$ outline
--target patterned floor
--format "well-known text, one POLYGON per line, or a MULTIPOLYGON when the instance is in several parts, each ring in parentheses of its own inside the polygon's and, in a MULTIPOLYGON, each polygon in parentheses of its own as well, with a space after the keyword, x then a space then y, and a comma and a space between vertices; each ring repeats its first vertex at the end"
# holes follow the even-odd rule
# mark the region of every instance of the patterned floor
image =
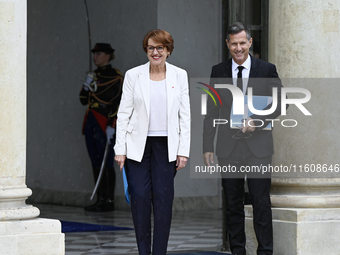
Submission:
MULTIPOLYGON (((222 244, 222 213, 220 209, 213 211, 189 212, 174 213, 173 218, 168 248, 169 254, 193 251, 220 251, 222 244)), ((105 255, 114 254, 138 254, 135 238, 134 230, 121 230, 119 231, 88 232, 66 233, 65 237, 66 255, 97 255, 101 254, 105 255)), ((106 213, 86 213, 83 208, 46 205, 36 205, 41 211, 40 218, 46 218, 105 225, 113 225, 119 227, 133 227, 132 219, 130 211, 117 211, 106 213)))

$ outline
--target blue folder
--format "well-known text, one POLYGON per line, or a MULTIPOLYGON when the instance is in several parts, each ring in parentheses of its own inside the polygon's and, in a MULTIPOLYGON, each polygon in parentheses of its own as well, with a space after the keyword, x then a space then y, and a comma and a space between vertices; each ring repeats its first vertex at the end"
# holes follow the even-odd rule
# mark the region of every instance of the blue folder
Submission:
POLYGON ((124 189, 125 199, 128 204, 130 204, 130 195, 128 189, 128 183, 125 170, 125 167, 123 167, 122 173, 123 177, 124 189))
MULTIPOLYGON (((232 106, 230 118, 230 128, 235 129, 239 129, 242 124, 242 119, 246 119, 252 115, 254 114, 248 109, 247 101, 248 97, 246 94, 244 97, 244 103, 245 111, 244 115, 235 115, 233 112, 233 106, 232 106)), ((253 96, 253 105, 255 109, 260 110, 265 109, 268 105, 272 103, 273 100, 271 96, 253 96)), ((271 122, 262 130, 271 130, 272 126, 271 122)))

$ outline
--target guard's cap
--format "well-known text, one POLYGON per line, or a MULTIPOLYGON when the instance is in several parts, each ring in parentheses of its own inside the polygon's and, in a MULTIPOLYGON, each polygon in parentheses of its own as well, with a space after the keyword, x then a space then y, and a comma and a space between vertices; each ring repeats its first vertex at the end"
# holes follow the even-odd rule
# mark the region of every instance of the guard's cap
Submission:
POLYGON ((114 49, 112 49, 111 45, 107 43, 96 43, 94 47, 91 51, 92 52, 104 52, 108 54, 110 54, 114 52, 114 49))

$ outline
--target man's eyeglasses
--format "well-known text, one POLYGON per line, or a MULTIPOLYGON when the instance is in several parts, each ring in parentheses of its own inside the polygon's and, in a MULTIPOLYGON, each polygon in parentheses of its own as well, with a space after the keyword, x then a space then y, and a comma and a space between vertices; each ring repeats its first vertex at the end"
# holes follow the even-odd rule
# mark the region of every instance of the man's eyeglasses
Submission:
POLYGON ((155 46, 147 46, 147 50, 150 54, 151 53, 154 51, 155 48, 157 51, 157 52, 162 53, 164 51, 164 47, 166 46, 163 45, 159 45, 155 46))

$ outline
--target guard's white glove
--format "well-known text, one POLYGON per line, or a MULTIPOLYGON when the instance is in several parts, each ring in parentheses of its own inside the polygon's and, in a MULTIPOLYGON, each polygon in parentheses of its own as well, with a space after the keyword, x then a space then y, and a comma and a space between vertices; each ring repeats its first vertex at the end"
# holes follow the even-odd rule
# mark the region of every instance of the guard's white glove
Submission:
POLYGON ((94 91, 93 87, 90 85, 93 83, 95 76, 94 72, 88 72, 86 78, 85 77, 85 82, 83 83, 83 87, 85 91, 92 90, 90 91, 94 91))
POLYGON ((107 140, 110 144, 111 142, 111 138, 112 140, 114 133, 115 135, 115 128, 111 127, 112 126, 107 126, 106 131, 107 140))

